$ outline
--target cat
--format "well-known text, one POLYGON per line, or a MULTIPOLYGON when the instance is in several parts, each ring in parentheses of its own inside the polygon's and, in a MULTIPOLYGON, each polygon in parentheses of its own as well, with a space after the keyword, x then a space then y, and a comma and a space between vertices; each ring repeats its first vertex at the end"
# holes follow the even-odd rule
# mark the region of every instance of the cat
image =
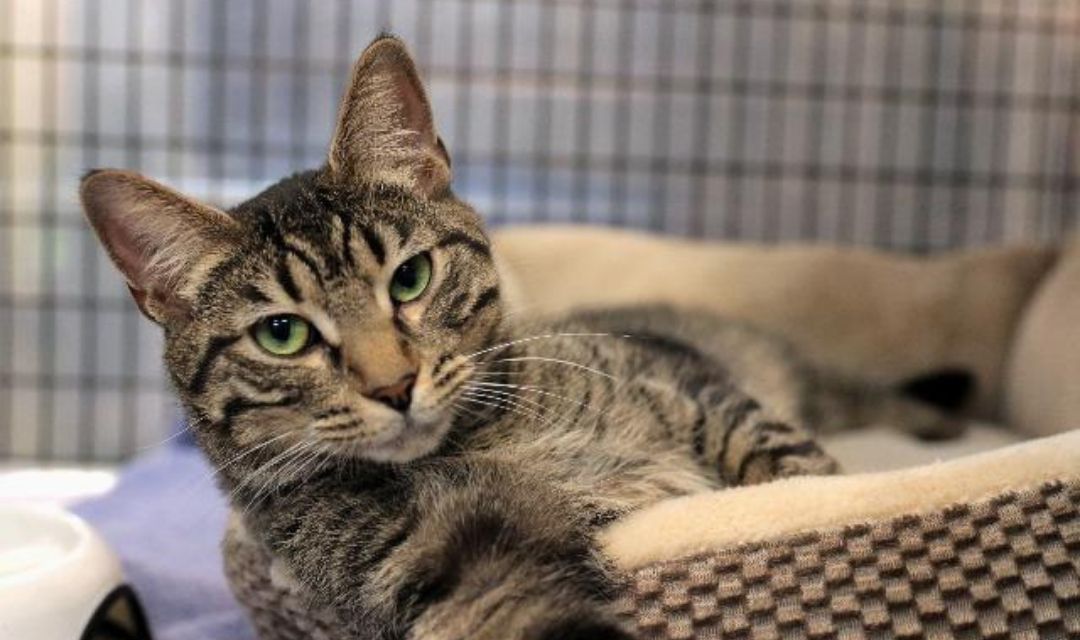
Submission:
POLYGON ((882 417, 930 433, 948 423, 940 413, 884 390, 837 380, 809 369, 781 341, 704 313, 633 307, 574 313, 554 320, 504 318, 497 271, 479 214, 451 193, 451 165, 413 61, 400 39, 384 34, 366 49, 355 64, 324 167, 288 177, 226 213, 132 172, 99 169, 84 176, 80 191, 85 214, 144 314, 164 329, 166 366, 198 441, 246 528, 318 606, 330 609, 357 638, 613 639, 634 637, 606 606, 617 583, 593 539, 601 527, 634 510, 666 498, 797 475, 831 473, 837 468, 812 433, 882 417))

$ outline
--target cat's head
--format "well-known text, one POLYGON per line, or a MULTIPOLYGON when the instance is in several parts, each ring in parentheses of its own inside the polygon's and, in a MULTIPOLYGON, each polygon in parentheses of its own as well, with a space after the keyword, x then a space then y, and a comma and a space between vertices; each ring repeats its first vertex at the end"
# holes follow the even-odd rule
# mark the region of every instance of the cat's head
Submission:
POLYGON ((232 455, 249 452, 254 460, 319 453, 326 459, 406 462, 437 449, 449 430, 455 401, 475 362, 470 355, 492 343, 501 321, 497 275, 479 216, 450 192, 450 160, 434 128, 430 106, 412 61, 400 40, 382 36, 367 48, 354 67, 324 167, 288 178, 227 213, 133 173, 113 170, 93 171, 82 180, 81 195, 87 218, 127 282, 142 312, 165 329, 167 368, 191 416, 197 438, 217 464, 232 455))

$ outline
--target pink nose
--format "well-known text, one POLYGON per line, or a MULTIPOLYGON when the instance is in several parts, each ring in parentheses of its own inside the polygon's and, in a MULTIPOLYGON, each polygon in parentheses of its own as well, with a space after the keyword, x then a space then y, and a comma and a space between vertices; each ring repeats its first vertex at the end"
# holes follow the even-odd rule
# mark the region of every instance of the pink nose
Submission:
POLYGON ((399 412, 403 412, 407 410, 411 402, 411 394, 416 378, 415 374, 410 373, 406 375, 393 384, 377 388, 366 394, 370 399, 375 400, 384 404, 399 412))

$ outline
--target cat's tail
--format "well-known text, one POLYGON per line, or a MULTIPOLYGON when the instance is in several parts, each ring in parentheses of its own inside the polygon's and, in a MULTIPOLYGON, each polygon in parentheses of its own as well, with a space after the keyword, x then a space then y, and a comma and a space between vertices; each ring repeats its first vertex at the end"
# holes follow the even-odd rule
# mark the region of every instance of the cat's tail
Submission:
POLYGON ((879 385, 827 373, 819 373, 812 378, 813 391, 806 395, 803 420, 820 434, 878 425, 893 427, 926 440, 938 440, 956 437, 962 434, 967 424, 962 412, 976 392, 976 382, 973 373, 959 368, 947 368, 925 373, 895 385, 879 385))

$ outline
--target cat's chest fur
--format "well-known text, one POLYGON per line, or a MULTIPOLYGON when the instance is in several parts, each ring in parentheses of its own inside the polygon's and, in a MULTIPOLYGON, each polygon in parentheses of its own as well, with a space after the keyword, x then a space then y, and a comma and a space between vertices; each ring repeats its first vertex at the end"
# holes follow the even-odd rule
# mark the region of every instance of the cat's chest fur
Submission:
POLYGON ((558 337, 560 327, 554 328, 555 339, 531 343, 505 357, 521 365, 481 390, 485 402, 498 408, 497 417, 466 439, 463 448, 474 455, 489 456, 528 471, 572 491, 587 494, 592 502, 603 502, 623 512, 670 497, 710 490, 723 486, 718 475, 694 460, 690 434, 686 428, 703 420, 703 408, 681 388, 677 359, 618 334, 585 331, 587 326, 558 337))

